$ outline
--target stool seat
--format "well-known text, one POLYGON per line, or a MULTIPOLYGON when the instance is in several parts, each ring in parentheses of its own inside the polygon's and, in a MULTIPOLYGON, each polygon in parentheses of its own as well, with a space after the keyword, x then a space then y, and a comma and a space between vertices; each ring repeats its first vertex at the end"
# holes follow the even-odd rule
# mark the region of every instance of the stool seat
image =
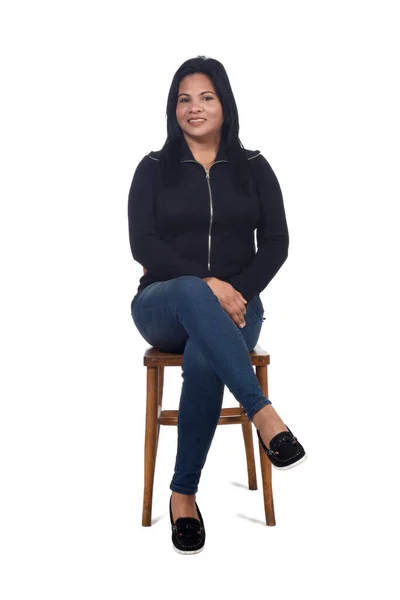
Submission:
MULTIPOLYGON (((161 351, 156 348, 150 347, 145 351, 144 358, 144 366, 151 366, 155 367, 164 366, 182 366, 183 354, 179 353, 169 353, 161 351)), ((270 355, 262 349, 260 345, 257 344, 253 351, 249 352, 250 359, 253 366, 262 366, 270 364, 270 355)))
MULTIPOLYGON (((145 444, 144 461, 144 482, 142 526, 151 526, 151 521, 154 475, 160 428, 161 425, 178 425, 178 410, 163 410, 162 406, 164 382, 164 367, 182 367, 183 353, 165 352, 151 346, 143 354, 143 364, 146 368, 147 373, 146 404, 145 444)), ((249 490, 257 490, 257 484, 252 431, 252 424, 242 406, 239 402, 235 408, 223 408, 217 425, 230 424, 241 424, 245 448, 249 490)), ((259 442, 259 448, 266 524, 272 526, 276 524, 274 510, 271 474, 271 464, 259 442)), ((255 368, 257 378, 264 394, 268 399, 268 381, 267 368, 270 363, 270 356, 259 344, 249 354, 250 362, 255 368)))

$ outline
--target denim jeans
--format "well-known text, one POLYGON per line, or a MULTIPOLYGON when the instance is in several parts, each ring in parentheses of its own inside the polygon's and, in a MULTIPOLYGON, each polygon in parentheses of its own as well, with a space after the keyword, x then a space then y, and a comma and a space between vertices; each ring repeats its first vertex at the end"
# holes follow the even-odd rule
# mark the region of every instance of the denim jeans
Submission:
POLYGON ((253 350, 258 341, 263 321, 264 310, 259 294, 246 304, 245 327, 240 329, 221 306, 217 297, 206 282, 196 276, 181 276, 171 280, 152 283, 135 295, 132 301, 131 312, 134 323, 143 338, 152 346, 162 351, 183 353, 182 376, 183 380, 178 415, 178 437, 175 469, 170 488, 173 491, 189 495, 197 493, 201 473, 220 417, 225 384, 245 410, 249 420, 262 408, 272 402, 263 394, 249 357, 249 351, 253 350))

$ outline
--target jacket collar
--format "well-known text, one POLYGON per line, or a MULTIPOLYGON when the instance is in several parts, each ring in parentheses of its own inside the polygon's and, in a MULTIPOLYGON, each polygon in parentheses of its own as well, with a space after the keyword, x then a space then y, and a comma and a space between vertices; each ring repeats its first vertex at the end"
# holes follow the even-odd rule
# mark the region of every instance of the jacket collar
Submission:
MULTIPOLYGON (((182 136, 180 150, 180 161, 187 160, 196 160, 194 157, 192 152, 183 135, 182 136)), ((222 160, 228 160, 227 150, 226 148, 226 144, 221 140, 216 156, 215 161, 222 160)))

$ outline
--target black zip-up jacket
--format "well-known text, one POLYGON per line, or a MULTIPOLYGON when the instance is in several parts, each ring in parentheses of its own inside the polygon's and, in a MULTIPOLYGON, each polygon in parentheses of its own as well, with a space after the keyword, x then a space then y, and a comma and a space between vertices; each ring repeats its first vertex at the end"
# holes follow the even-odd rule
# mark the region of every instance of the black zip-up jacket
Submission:
POLYGON ((165 187, 162 182, 159 156, 161 151, 152 151, 141 160, 135 171, 129 192, 128 211, 130 245, 133 258, 148 270, 140 279, 138 293, 153 282, 169 280, 184 275, 190 275, 202 278, 213 276, 230 283, 249 303, 253 296, 262 292, 288 257, 289 235, 280 185, 269 163, 259 151, 244 150, 250 162, 256 181, 251 197, 239 192, 234 187, 232 165, 229 161, 224 144, 220 144, 214 164, 207 170, 194 157, 186 141, 182 138, 181 159, 184 163, 184 174, 177 188, 165 187), (256 229, 257 253, 255 249, 254 233, 256 229))

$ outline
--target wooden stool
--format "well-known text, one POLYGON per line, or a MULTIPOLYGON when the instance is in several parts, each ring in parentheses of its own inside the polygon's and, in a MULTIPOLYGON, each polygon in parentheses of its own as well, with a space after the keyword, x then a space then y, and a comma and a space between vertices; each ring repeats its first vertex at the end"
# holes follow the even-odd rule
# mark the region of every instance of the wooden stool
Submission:
MULTIPOLYGON (((150 346, 144 353, 144 365, 147 369, 146 420, 145 441, 144 488, 142 522, 142 526, 151 526, 151 520, 154 476, 160 425, 177 425, 178 410, 162 410, 162 402, 164 375, 164 367, 175 366, 182 366, 183 355, 163 352, 150 346)), ((252 432, 252 425, 243 408, 240 404, 235 408, 222 408, 218 425, 227 424, 241 424, 246 452, 249 490, 257 490, 257 485, 252 432)), ((259 447, 263 489, 266 524, 272 526, 276 524, 274 512, 272 482, 271 477, 271 463, 259 443, 259 447)), ((264 395, 268 397, 267 367, 270 362, 270 355, 257 345, 253 351, 249 353, 252 365, 256 367, 256 375, 264 395)))

